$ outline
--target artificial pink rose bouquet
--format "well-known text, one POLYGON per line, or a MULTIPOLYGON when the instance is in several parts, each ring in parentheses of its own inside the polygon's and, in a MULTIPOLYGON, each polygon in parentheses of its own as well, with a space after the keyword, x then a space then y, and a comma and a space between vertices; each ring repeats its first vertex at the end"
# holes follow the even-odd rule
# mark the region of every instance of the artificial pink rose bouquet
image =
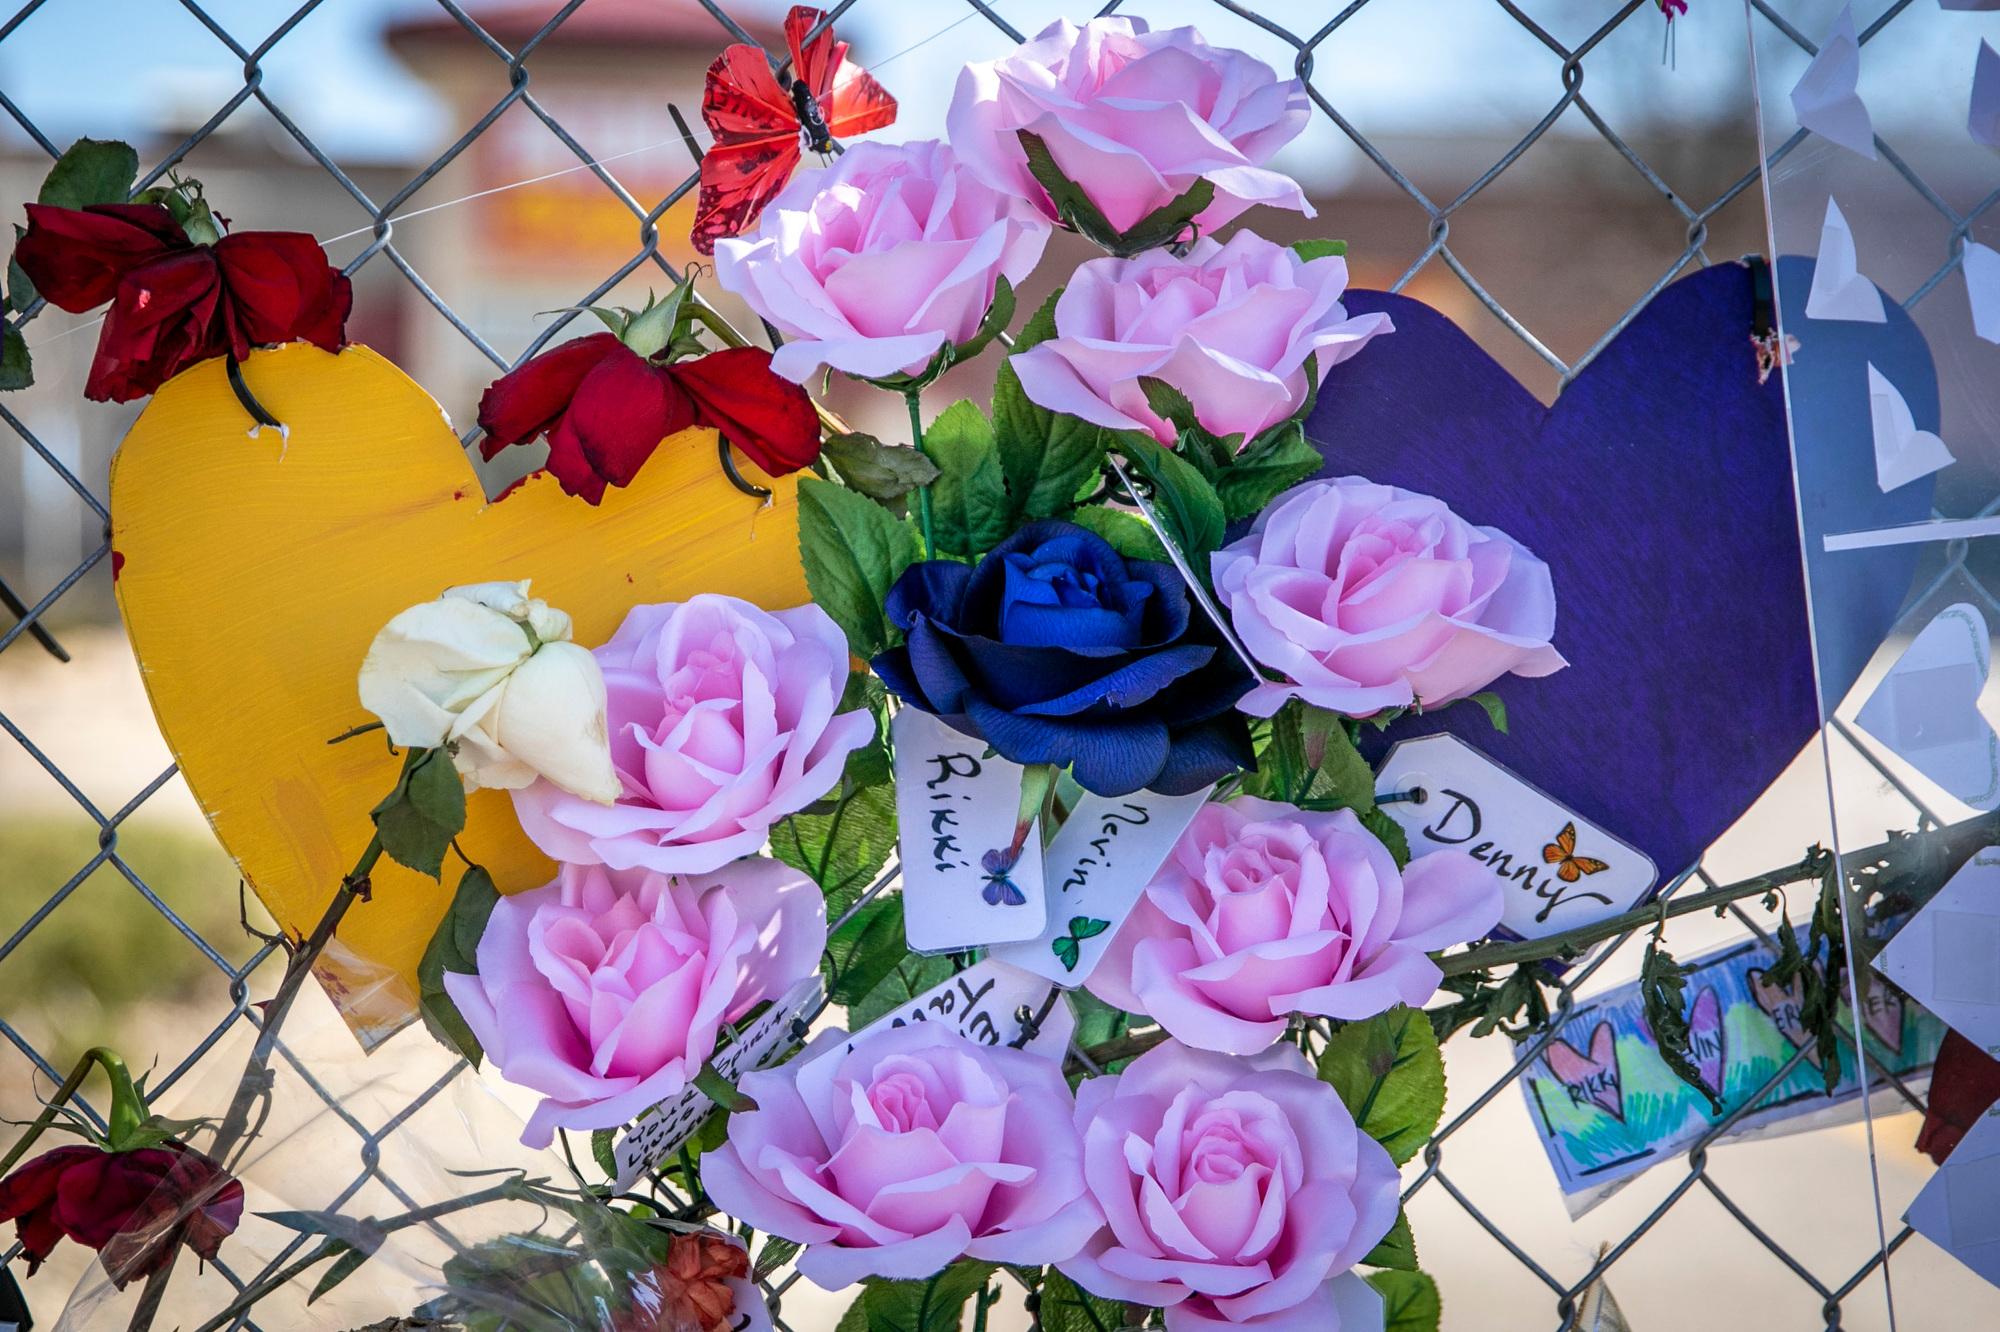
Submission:
POLYGON ((1211 561, 1216 593, 1253 658, 1285 679, 1259 683, 1238 705, 1255 716, 1271 716, 1289 697, 1356 718, 1411 705, 1431 710, 1470 696, 1508 672, 1525 677, 1546 676, 1567 664, 1552 645, 1557 605, 1547 565, 1498 529, 1475 527, 1429 496, 1348 477, 1303 484, 1275 500, 1243 538, 1216 552, 1211 561))
POLYGON ((1081 185, 1112 226, 1123 230, 1184 193, 1199 179, 1212 183, 1216 197, 1194 220, 1204 233, 1229 222, 1257 203, 1313 215, 1296 181, 1264 165, 1306 127, 1308 98, 1300 80, 1280 81, 1266 64, 1240 51, 1210 46, 1192 26, 1152 32, 1144 20, 1120 15, 1093 19, 1080 26, 1060 19, 1005 58, 968 65, 960 75, 947 118, 951 142, 974 173, 998 190, 1036 201, 1052 218, 1056 213, 1028 167, 1019 132, 1040 136, 1061 172, 1081 185))
POLYGON ((770 612, 733 597, 705 593, 678 604, 634 607, 611 640, 593 652, 604 678, 612 760, 624 790, 615 804, 597 804, 543 780, 514 793, 516 812, 527 835, 560 862, 675 873, 705 873, 762 848, 773 824, 818 799, 837 783, 848 755, 875 736, 876 720, 865 710, 839 710, 849 673, 846 642, 836 624, 817 605, 770 612))
POLYGON ((1381 1298, 1349 1270, 1387 1234, 1399 1214, 1399 1175, 1387 1151, 1359 1129, 1333 1087, 1315 1077, 1299 1050, 1282 1044, 1249 1059, 1194 1050, 1171 1040, 1136 1059, 1122 1073, 1086 1080, 1077 1091, 1076 1118, 1091 1197, 1103 1211, 1106 1226, 1075 1256, 1056 1264, 1083 1289, 1104 1297, 1164 1308, 1167 1332, 1218 1332, 1239 1326, 1274 1332, 1366 1332, 1382 1327, 1381 1298))
POLYGON ((1442 974, 1428 952, 1481 938, 1500 921, 1503 885, 1486 866, 1459 850, 1440 850, 1415 858, 1399 870, 1391 851, 1347 809, 1319 813, 1248 796, 1201 808, 1090 976, 1090 991, 1113 1006, 1151 1017, 1185 1045, 1236 1054, 1253 1054, 1282 1037, 1289 1014, 1303 1013, 1348 1020, 1371 1018, 1400 1004, 1421 1006, 1433 996, 1442 974))
POLYGON ((703 1183, 720 1207, 762 1230, 807 1244, 799 1270, 821 1285, 835 1289, 866 1277, 928 1277, 961 1256, 1028 1266, 1056 1262, 1074 1255, 1100 1226, 1101 1214, 1086 1192, 1071 1095, 1058 1064, 1034 1053, 980 1045, 939 1022, 917 1022, 872 1033, 841 1054, 839 1032, 812 1045, 794 1066, 750 1074, 740 1084, 758 1108, 733 1117, 729 1141, 705 1161, 703 1183))
POLYGON ((1079 266, 1055 306, 1055 335, 1022 353, 1012 362, 1026 395, 1041 406, 1115 430, 1144 430, 1168 445, 1176 439, 1176 428, 1149 404, 1144 379, 1158 379, 1188 398, 1200 426, 1218 436, 1240 435, 1245 441, 1303 411, 1319 375, 1392 328, 1387 314, 1348 316, 1339 299, 1348 285, 1345 259, 1332 254, 1307 260, 1291 249, 1240 230, 1225 244, 1203 237, 1184 258, 1158 249, 1130 259, 1100 258, 1079 266))
POLYGON ((619 1126, 686 1086, 716 1049, 721 1029, 813 973, 826 937, 821 893, 806 876, 775 861, 747 858, 713 874, 689 876, 571 864, 543 888, 499 898, 477 947, 477 974, 446 973, 443 985, 500 1076, 542 1094, 523 1137, 530 1145, 547 1146, 557 1128, 594 1129, 619 1126))

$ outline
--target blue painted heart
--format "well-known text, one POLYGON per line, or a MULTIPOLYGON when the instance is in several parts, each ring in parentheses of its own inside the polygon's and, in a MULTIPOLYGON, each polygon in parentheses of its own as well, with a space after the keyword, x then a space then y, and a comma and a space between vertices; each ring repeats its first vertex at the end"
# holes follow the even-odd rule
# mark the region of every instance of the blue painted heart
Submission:
MULTIPOLYGON (((1335 476, 1356 474, 1440 497, 1467 520, 1509 532, 1550 564, 1559 603, 1556 644, 1571 664, 1551 677, 1500 681, 1512 729, 1498 735, 1478 708, 1463 706, 1395 723, 1384 740, 1451 730, 1580 814, 1644 849, 1667 874, 1693 863, 1815 735, 1819 721, 1781 377, 1760 383, 1751 334, 1756 317, 1755 270, 1725 262, 1667 286, 1547 408, 1441 313, 1403 295, 1352 291, 1348 312, 1388 311, 1397 330, 1329 372, 1307 429, 1335 476)), ((1807 541, 1816 549, 1822 532, 1914 521, 1929 512, 1928 480, 1883 496, 1876 487, 1864 370, 1871 360, 1899 383, 1921 428, 1935 428, 1936 394, 1927 351, 1908 315, 1890 299, 1886 325, 1794 323, 1804 344, 1791 388, 1800 411, 1807 541)), ((1840 554, 1837 589, 1820 600, 1826 693, 1837 700, 1890 628, 1913 578, 1915 547, 1840 554)), ((1811 261, 1782 260, 1780 289, 1787 311, 1803 311, 1811 261)))

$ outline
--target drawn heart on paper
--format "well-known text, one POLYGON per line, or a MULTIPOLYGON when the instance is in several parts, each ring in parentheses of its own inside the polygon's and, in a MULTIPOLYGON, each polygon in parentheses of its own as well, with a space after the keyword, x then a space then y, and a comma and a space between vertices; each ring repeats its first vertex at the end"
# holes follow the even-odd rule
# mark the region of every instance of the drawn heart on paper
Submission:
POLYGON ((1689 1048, 1705 1085, 1720 1095, 1723 1089, 1723 1080, 1726 1064, 1720 998, 1714 986, 1705 986, 1699 990, 1689 1010, 1689 1048))
POLYGON ((1879 978, 1874 977, 1863 1000, 1864 1022, 1867 1030, 1889 1050, 1892 1055, 1900 1055, 1902 1049, 1905 1003, 1903 994, 1879 978))
MULTIPOLYGON (((1323 475, 1355 474, 1440 497, 1470 522, 1503 529, 1550 563, 1559 607, 1555 642, 1571 665, 1541 680, 1503 679, 1494 686, 1509 708, 1511 732, 1498 734, 1478 708, 1456 707, 1395 724, 1380 743, 1447 729, 1650 856, 1668 876, 1693 863, 1810 741, 1818 727, 1793 475, 1779 377, 1759 386, 1751 339, 1755 302, 1751 269, 1724 262, 1667 286, 1547 408, 1445 316, 1408 297, 1356 290, 1344 300, 1350 313, 1388 311, 1396 328, 1329 372, 1306 430, 1329 460, 1323 475)), ((1885 496, 1876 488, 1864 369, 1871 360, 1903 386, 1919 422, 1936 428, 1935 379, 1921 334, 1894 300, 1885 325, 1798 321, 1804 345, 1792 376, 1800 423, 1807 543, 1817 551, 1822 533, 1917 521, 1929 515, 1928 478, 1885 496)), ((1917 546, 1813 556, 1816 618, 1827 696, 1839 699, 1888 631, 1914 576, 1917 546)), ((1784 308, 1803 311, 1811 261, 1780 261, 1784 308)))
MULTIPOLYGON (((668 440, 628 489, 611 491, 597 509, 561 493, 553 478, 538 475, 491 503, 442 411, 423 389, 374 351, 354 346, 336 356, 299 343, 253 354, 244 373, 256 396, 291 429, 288 445, 273 430, 246 440, 246 418, 216 360, 177 376, 152 399, 114 458, 111 489, 113 559, 119 603, 157 718, 186 779, 223 845, 282 927, 307 932, 370 837, 369 811, 393 785, 398 762, 373 735, 330 746, 327 739, 369 719, 356 698, 356 673, 370 639, 391 616, 458 583, 531 578, 535 594, 571 613, 579 643, 602 643, 633 604, 678 600, 699 591, 727 591, 775 608, 807 600, 797 549, 795 487, 761 478, 777 492, 769 509, 731 487, 716 462, 713 431, 668 440)), ((443 886, 384 860, 373 875, 372 900, 349 912, 321 974, 365 1042, 384 1036, 414 1013, 414 968, 451 894, 452 867, 443 886)), ((545 883, 553 867, 520 833, 505 793, 482 790, 471 797, 462 845, 509 892, 545 883)))
POLYGON ((1617 1055, 1615 1031, 1607 1019, 1599 1023, 1592 1033, 1587 1054, 1578 1051, 1565 1040, 1559 1038, 1551 1044, 1545 1057, 1549 1069, 1562 1084, 1574 1105, 1594 1104, 1623 1123, 1622 1085, 1617 1055))
POLYGON ((1744 974, 1752 996, 1758 1006, 1772 1021, 1786 1041, 1795 1049, 1806 1048, 1806 1060, 1816 1068, 1822 1067, 1822 1056, 1810 1032, 1805 1028, 1802 1017, 1802 1005, 1804 994, 1803 977, 1796 976, 1782 986, 1768 980, 1763 969, 1750 969, 1744 974))

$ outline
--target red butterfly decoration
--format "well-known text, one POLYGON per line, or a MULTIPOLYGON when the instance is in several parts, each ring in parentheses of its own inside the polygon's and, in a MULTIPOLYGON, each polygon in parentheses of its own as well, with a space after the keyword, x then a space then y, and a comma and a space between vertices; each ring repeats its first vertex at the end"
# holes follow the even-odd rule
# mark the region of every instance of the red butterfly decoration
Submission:
POLYGON ((806 146, 821 154, 830 151, 830 141, 889 125, 896 118, 896 101, 872 76, 846 60, 847 46, 827 29, 805 46, 802 39, 823 19, 823 11, 795 5, 784 20, 792 75, 788 84, 778 81, 761 46, 741 43, 727 47, 708 69, 701 112, 714 142, 700 162, 700 192, 691 236, 697 252, 712 255, 716 239, 745 231, 792 176, 806 146))

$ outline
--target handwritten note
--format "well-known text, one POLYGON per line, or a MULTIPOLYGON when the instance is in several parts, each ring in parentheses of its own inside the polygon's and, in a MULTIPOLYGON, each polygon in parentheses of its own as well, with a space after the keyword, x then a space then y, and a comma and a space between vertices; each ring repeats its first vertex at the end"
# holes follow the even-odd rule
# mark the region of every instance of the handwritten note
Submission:
POLYGON ((1508 885, 1501 926, 1522 938, 1537 938, 1616 914, 1638 903, 1659 875, 1648 857, 1579 816, 1454 736, 1432 735, 1396 744, 1377 773, 1377 796, 1418 792, 1422 797, 1388 802, 1381 807, 1407 834, 1413 857, 1449 847, 1466 851, 1508 885))
POLYGON ((994 950, 993 955, 1069 988, 1080 986, 1088 978, 1143 891, 1210 794, 1208 788, 1190 795, 1168 796, 1147 790, 1116 798, 1085 794, 1045 850, 1045 872, 1049 890, 1049 922, 1036 939, 994 950))
MULTIPOLYGON (((615 1186, 621 1191, 630 1189, 649 1166, 676 1152, 700 1127, 714 1109, 714 1102, 691 1084, 678 1095, 654 1107, 631 1125, 613 1148, 617 1171, 615 1186)), ((817 1005, 822 995, 821 980, 817 974, 799 982, 712 1059, 715 1069, 729 1082, 760 1067, 801 1039, 804 1033, 794 1029, 794 1022, 817 1005)))
POLYGON ((1063 1060, 1076 1026, 1075 1013, 1047 979, 989 957, 908 1001, 842 1040, 814 1044, 795 1075, 807 1106, 826 1103, 817 1092, 832 1080, 842 1059, 876 1033, 923 1022, 943 1022, 970 1040, 989 1047, 1012 1046, 1056 1060, 1063 1060), (1032 1024, 1035 1032, 1024 1040, 1022 1032, 1032 1024))
POLYGON ((1043 862, 1039 827, 1030 827, 1016 848, 1016 826, 1024 768, 990 752, 986 742, 963 734, 931 715, 906 706, 892 720, 906 934, 911 950, 932 953, 1034 939, 1046 923, 1043 862))

